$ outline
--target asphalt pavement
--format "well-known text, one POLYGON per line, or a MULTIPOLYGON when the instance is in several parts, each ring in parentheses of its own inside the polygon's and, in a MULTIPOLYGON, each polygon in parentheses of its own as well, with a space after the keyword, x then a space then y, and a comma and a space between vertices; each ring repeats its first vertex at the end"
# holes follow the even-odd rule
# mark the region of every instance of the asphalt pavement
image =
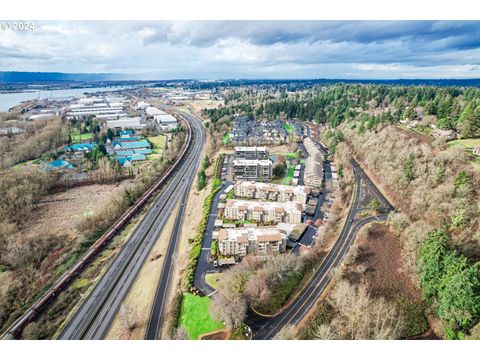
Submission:
POLYGON ((206 273, 217 272, 220 270, 215 268, 209 260, 210 256, 210 248, 213 240, 212 238, 212 234, 214 230, 214 225, 217 214, 220 197, 228 186, 232 184, 232 183, 228 181, 223 183, 221 189, 215 196, 213 200, 211 209, 207 224, 202 243, 202 249, 198 260, 194 278, 194 286, 201 292, 206 295, 209 295, 215 291, 211 286, 206 283, 205 279, 206 273))
POLYGON ((373 221, 387 220, 387 213, 394 210, 391 205, 360 168, 356 162, 352 161, 352 165, 355 177, 355 191, 352 205, 350 209, 344 226, 336 242, 331 250, 319 267, 315 269, 312 277, 308 283, 301 291, 291 304, 277 315, 268 317, 262 316, 249 309, 246 319, 246 323, 252 329, 253 335, 253 339, 270 339, 276 335, 283 327, 289 324, 296 325, 305 317, 318 300, 330 281, 334 274, 354 240, 359 229, 366 224, 373 221), (361 183, 362 179, 366 182, 369 188, 377 195, 384 206, 384 214, 376 216, 371 216, 356 221, 356 216, 361 208, 360 203, 362 196, 362 190, 361 183))
MULTIPOLYGON (((58 339, 103 339, 107 334, 124 300, 157 239, 180 199, 185 200, 185 195, 189 190, 196 173, 205 139, 205 129, 199 120, 188 114, 182 113, 192 128, 193 144, 185 159, 177 168, 175 172, 133 232, 111 264, 92 290, 86 297, 60 334, 58 339)), ((169 245, 165 261, 171 263, 175 251, 177 236, 169 245)), ((160 283, 166 277, 167 281, 165 286, 168 286, 172 265, 161 276, 160 283)))
MULTIPOLYGON (((197 166, 191 166, 189 178, 187 177, 187 186, 183 189, 177 189, 182 195, 180 208, 175 220, 174 228, 170 239, 165 261, 162 270, 160 279, 156 291, 154 301, 152 306, 145 336, 146 340, 155 340, 161 338, 161 332, 164 322, 169 294, 171 290, 171 276, 175 268, 174 259, 178 257, 176 254, 176 250, 181 229, 183 224, 185 212, 185 208, 188 198, 189 191, 193 184, 195 178, 199 160, 197 160, 197 166)), ((173 108, 164 106, 164 110, 172 111, 177 113, 188 119, 191 124, 195 124, 199 135, 195 140, 199 152, 198 159, 205 143, 205 129, 195 117, 184 112, 179 111, 173 108)))

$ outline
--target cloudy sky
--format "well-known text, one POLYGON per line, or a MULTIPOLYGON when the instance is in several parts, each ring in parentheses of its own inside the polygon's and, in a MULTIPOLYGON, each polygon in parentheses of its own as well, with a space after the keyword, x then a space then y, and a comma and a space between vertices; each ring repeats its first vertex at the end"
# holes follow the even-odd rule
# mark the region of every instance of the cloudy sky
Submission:
POLYGON ((480 22, 416 21, 218 21, 143 22, 117 21, 111 22, 42 21, 36 22, 34 31, 0 30, 0 71, 30 71, 115 73, 130 74, 129 78, 150 79, 192 78, 201 79, 244 78, 457 78, 480 78, 480 22))

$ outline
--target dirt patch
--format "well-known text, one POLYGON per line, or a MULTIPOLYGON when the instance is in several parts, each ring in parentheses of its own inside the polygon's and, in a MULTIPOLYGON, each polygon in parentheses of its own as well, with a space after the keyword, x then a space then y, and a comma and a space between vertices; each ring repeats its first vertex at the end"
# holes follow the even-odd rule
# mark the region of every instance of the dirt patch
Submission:
POLYGON ((392 232, 386 224, 374 223, 362 230, 358 236, 357 240, 348 257, 343 276, 354 284, 366 283, 369 293, 374 297, 383 297, 397 309, 403 320, 403 326, 401 338, 416 338, 433 339, 438 338, 429 321, 425 316, 425 305, 422 299, 421 291, 412 280, 401 259, 401 250, 398 237, 392 232))
POLYGON ((226 330, 219 330, 210 333, 204 334, 199 336, 199 340, 225 340, 229 338, 230 334, 230 332, 226 330))
POLYGON ((422 302, 420 290, 414 285, 403 266, 401 262, 401 250, 399 241, 396 235, 390 231, 387 225, 383 224, 374 224, 365 230, 365 236, 360 236, 358 240, 355 261, 347 270, 346 275, 353 284, 363 280, 368 280, 370 291, 373 296, 382 296, 392 299, 396 297, 400 294, 405 297, 414 302, 422 302))
POLYGON ((16 236, 29 236, 43 232, 53 232, 57 234, 66 234, 70 240, 76 239, 79 234, 76 229, 76 224, 82 217, 94 214, 102 209, 103 205, 118 191, 122 190, 124 185, 122 182, 121 184, 105 185, 98 184, 74 188, 68 190, 43 197, 33 211, 32 215, 29 220, 23 223, 19 232, 16 236))

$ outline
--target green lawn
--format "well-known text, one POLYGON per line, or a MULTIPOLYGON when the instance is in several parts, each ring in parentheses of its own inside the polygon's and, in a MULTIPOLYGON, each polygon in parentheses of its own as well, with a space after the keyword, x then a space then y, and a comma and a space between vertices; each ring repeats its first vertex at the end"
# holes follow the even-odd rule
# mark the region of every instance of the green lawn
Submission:
POLYGON ((148 137, 148 140, 152 143, 154 148, 157 149, 162 149, 164 148, 165 140, 165 136, 163 135, 157 135, 159 136, 148 137))
POLYGON ((284 124, 283 127, 283 129, 287 131, 289 133, 293 132, 294 128, 294 126, 289 124, 284 124))
POLYGON ((476 138, 474 139, 465 139, 455 140, 448 142, 448 146, 451 147, 456 146, 460 146, 466 148, 480 147, 480 138, 476 138))
POLYGON ((228 143, 230 139, 230 134, 228 133, 226 133, 223 138, 222 141, 222 142, 225 147, 228 143))
POLYGON ((209 314, 209 308, 211 301, 211 299, 207 297, 202 297, 188 293, 184 293, 180 310, 179 325, 184 327, 188 333, 189 339, 193 340, 197 339, 200 335, 225 328, 221 322, 217 322, 212 319, 209 314))
POLYGON ((288 298, 299 284, 302 278, 302 274, 298 272, 293 272, 284 280, 281 286, 276 289, 271 297, 267 303, 263 307, 256 309, 261 312, 266 314, 273 313, 280 309, 285 303, 288 298))
POLYGON ((218 289, 220 279, 221 279, 222 274, 220 273, 208 273, 205 275, 205 279, 206 283, 216 290, 218 289))
POLYGON ((72 142, 75 143, 84 142, 82 141, 87 141, 93 138, 93 134, 92 133, 88 133, 80 134, 81 133, 77 130, 73 130, 70 134, 72 142))
POLYGON ((298 153, 294 152, 290 152, 286 154, 287 159, 298 159, 298 153))
POLYGON ((295 166, 293 164, 289 167, 287 175, 284 180, 283 183, 285 185, 289 185, 291 182, 293 178, 293 175, 295 170, 295 166))

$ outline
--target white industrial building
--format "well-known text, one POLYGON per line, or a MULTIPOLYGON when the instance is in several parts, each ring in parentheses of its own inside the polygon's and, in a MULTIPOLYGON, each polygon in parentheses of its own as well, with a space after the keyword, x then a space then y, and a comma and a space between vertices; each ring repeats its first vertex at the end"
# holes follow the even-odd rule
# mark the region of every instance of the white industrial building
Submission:
POLYGON ((115 120, 107 120, 107 127, 113 129, 141 129, 147 125, 141 122, 141 117, 125 117, 115 120))
POLYGON ((123 102, 119 102, 117 97, 116 100, 118 100, 110 105, 106 99, 98 97, 84 97, 86 98, 81 98, 75 103, 70 105, 66 113, 66 118, 70 120, 80 120, 90 116, 94 116, 99 119, 103 119, 110 120, 122 118, 128 116, 124 110, 123 102))

